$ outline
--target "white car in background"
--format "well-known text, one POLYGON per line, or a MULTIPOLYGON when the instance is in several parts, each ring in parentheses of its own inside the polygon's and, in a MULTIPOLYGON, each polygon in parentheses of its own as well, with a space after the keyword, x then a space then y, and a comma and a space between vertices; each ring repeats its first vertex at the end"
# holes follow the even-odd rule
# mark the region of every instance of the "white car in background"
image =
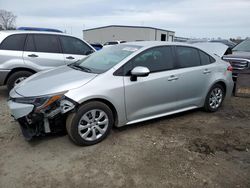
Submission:
POLYGON ((103 44, 103 47, 106 47, 119 44, 124 43, 125 43, 127 42, 123 40, 119 41, 121 40, 118 40, 114 41, 110 41, 103 44))
POLYGON ((64 33, 41 31, 34 31, 16 30, 11 31, 0 31, 0 85, 7 85, 8 90, 10 90, 16 85, 28 77, 37 72, 50 69, 56 67, 69 64, 86 57, 86 56, 95 51, 95 49, 86 42, 78 38, 69 35, 64 33))

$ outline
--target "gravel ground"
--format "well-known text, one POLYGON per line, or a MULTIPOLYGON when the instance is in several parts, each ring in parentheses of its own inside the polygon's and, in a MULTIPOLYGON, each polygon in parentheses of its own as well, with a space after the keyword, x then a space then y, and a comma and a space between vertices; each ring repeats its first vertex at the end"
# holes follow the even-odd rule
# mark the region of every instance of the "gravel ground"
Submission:
POLYGON ((7 94, 6 88, 0 86, 0 187, 107 187, 205 187, 250 187, 250 99, 233 97, 224 103, 223 107, 216 113, 207 113, 200 110, 195 110, 142 123, 114 129, 105 141, 91 147, 78 147, 69 140, 67 135, 47 136, 29 143, 25 141, 16 122, 11 117, 6 104, 7 94))

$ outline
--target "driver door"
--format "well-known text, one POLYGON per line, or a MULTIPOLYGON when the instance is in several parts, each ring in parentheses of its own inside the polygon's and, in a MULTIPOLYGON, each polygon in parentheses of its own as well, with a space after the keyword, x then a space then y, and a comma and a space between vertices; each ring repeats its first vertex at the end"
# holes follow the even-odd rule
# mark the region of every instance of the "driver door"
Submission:
POLYGON ((137 77, 137 81, 131 81, 130 76, 124 76, 125 99, 127 120, 131 122, 141 119, 151 119, 149 118, 166 113, 177 109, 175 103, 177 99, 176 94, 177 90, 175 86, 178 79, 173 79, 175 75, 175 62, 172 47, 161 47, 157 47, 149 49, 141 53, 135 57, 129 62, 125 65, 127 70, 131 71, 134 67, 138 66, 142 66, 146 67, 150 70, 150 74, 146 77, 137 77))

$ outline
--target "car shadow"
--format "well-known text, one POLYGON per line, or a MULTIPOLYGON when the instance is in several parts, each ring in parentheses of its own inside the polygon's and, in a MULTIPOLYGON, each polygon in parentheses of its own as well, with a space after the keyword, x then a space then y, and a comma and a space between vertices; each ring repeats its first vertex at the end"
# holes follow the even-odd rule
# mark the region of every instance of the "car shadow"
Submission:
POLYGON ((55 140, 61 137, 63 137, 67 135, 66 131, 61 131, 63 132, 53 133, 47 134, 42 136, 38 136, 31 139, 33 140, 28 141, 29 145, 33 147, 37 146, 38 145, 39 145, 45 141, 47 142, 50 141, 55 140))

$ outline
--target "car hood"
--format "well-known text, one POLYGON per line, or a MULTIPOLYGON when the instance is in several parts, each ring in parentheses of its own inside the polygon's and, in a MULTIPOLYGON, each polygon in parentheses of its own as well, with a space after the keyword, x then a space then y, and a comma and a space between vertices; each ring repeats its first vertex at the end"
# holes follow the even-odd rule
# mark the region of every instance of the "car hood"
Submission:
POLYGON ((250 52, 237 51, 233 51, 233 53, 232 54, 223 56, 224 59, 224 57, 227 58, 239 58, 246 59, 250 59, 250 52))
POLYGON ((213 42, 197 42, 199 43, 194 43, 193 45, 201 49, 206 52, 210 53, 211 54, 215 54, 220 57, 224 57, 223 56, 227 50, 228 48, 228 46, 224 44, 215 42, 211 43, 213 42))
POLYGON ((79 87, 87 83, 91 80, 97 76, 97 74, 89 73, 78 70, 73 69, 67 66, 63 66, 58 68, 47 71, 37 73, 34 75, 28 78, 15 87, 14 88, 15 92, 22 96, 27 97, 40 96, 53 94, 62 92, 79 87))

